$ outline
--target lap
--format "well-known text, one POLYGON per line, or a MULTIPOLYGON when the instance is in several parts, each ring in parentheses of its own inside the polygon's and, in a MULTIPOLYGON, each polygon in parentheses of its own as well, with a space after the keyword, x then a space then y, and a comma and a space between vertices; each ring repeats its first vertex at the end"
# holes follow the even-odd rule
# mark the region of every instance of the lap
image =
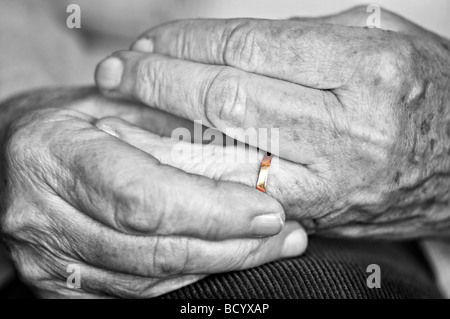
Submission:
POLYGON ((208 277, 201 281, 168 294, 161 297, 166 299, 179 298, 222 298, 226 299, 243 298, 293 298, 298 299, 323 298, 441 298, 440 294, 434 282, 432 274, 416 243, 395 243, 312 238, 307 253, 301 257, 283 260, 244 271, 213 275, 208 277), (381 289, 370 289, 367 285, 367 278, 372 273, 367 273, 367 267, 372 264, 379 265, 381 270, 381 289))
MULTIPOLYGON (((416 243, 396 243, 311 238, 307 253, 303 256, 267 264, 260 267, 243 271, 212 275, 199 282, 164 295, 162 299, 258 299, 292 298, 296 299, 329 298, 402 298, 407 299, 430 298, 441 298, 428 265, 416 243), (372 264, 378 264, 381 269, 381 289, 368 289, 367 284, 367 277, 371 274, 366 272, 367 267, 372 264)), ((17 280, 0 292, 0 298, 34 298, 32 292, 17 280)))

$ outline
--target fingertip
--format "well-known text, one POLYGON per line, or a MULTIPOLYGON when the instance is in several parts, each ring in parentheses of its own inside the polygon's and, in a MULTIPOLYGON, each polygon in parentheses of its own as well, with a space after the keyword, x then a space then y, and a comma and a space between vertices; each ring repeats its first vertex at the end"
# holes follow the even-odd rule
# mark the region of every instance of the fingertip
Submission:
POLYGON ((111 56, 105 59, 99 63, 96 69, 95 74, 95 81, 100 89, 106 90, 110 90, 117 89, 120 85, 124 69, 123 62, 119 58, 111 56))
MULTIPOLYGON (((281 251, 281 256, 285 258, 294 257, 301 255, 306 251, 308 244, 308 237, 305 231, 299 224, 295 223, 294 229, 285 237, 281 251)), ((292 225, 292 222, 288 223, 292 225)), ((288 225, 284 226, 288 228, 288 225)))
POLYGON ((154 50, 154 43, 152 39, 146 38, 140 38, 131 45, 130 49, 133 51, 135 51, 145 53, 152 53, 154 50))
POLYGON ((145 57, 145 53, 134 51, 121 50, 113 53, 98 64, 96 68, 94 77, 99 90, 107 92, 113 92, 123 86, 127 79, 126 70, 132 69, 134 63, 140 58, 145 57))

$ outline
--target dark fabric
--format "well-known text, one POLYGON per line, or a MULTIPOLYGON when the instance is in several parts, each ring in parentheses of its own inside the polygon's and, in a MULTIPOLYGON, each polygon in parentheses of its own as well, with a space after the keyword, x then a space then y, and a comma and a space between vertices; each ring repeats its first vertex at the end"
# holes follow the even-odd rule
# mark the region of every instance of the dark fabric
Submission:
POLYGON ((166 299, 181 298, 222 298, 226 299, 245 298, 261 298, 330 299, 340 298, 361 299, 403 299, 442 298, 435 285, 431 273, 416 243, 396 243, 359 241, 313 238, 310 241, 308 252, 302 257, 279 261, 253 269, 211 276, 199 282, 170 293, 161 297, 166 299), (371 274, 366 272, 367 267, 372 264, 378 264, 381 269, 381 289, 368 289, 367 284, 367 277, 371 274))
MULTIPOLYGON (((284 260, 265 265, 254 269, 210 276, 199 282, 162 296, 163 299, 181 299, 190 298, 194 299, 213 298, 231 299, 246 298, 288 298, 303 299, 310 298, 327 299, 336 298, 385 299, 389 298, 398 299, 404 299, 441 298, 433 280, 431 272, 416 243, 393 243, 310 238, 308 252, 302 257, 284 260), (366 270, 369 264, 378 264, 381 268, 381 289, 367 289, 366 280, 369 275, 366 270)), ((33 298, 32 292, 23 284, 16 280, 0 293, 0 299, 33 298)))
POLYGON ((36 298, 32 291, 16 277, 16 279, 12 280, 6 287, 1 290, 0 291, 0 299, 2 300, 25 299, 36 299, 36 298))

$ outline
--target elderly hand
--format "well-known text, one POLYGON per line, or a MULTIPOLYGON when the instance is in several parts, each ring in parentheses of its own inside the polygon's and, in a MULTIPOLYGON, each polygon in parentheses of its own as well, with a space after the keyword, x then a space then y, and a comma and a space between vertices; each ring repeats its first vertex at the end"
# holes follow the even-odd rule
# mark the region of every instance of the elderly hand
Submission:
POLYGON ((111 115, 131 120, 135 124, 146 118, 163 124, 169 118, 144 107, 122 102, 113 102, 97 96, 65 102, 66 91, 49 99, 44 91, 30 96, 13 99, 2 105, 3 110, 13 110, 25 104, 41 104, 41 108, 24 114, 12 124, 5 139, 1 165, 4 179, 1 216, 2 231, 19 272, 25 281, 35 288, 42 297, 154 297, 201 279, 208 274, 254 267, 280 258, 295 256, 302 253, 306 246, 306 233, 294 222, 288 222, 283 229, 284 213, 280 204, 270 197, 244 185, 227 182, 218 182, 202 176, 191 175, 173 167, 161 164, 153 157, 105 132, 105 121, 74 110, 83 110, 100 115, 111 115), (70 264, 79 267, 81 289, 69 289, 65 283, 71 272, 70 264))
MULTIPOLYGON (((280 169, 269 176, 268 193, 281 202, 289 217, 298 220, 310 230, 349 236, 373 236, 386 238, 418 237, 448 232, 450 221, 449 203, 450 173, 450 43, 385 10, 382 14, 382 26, 390 30, 362 28, 369 14, 359 8, 335 16, 317 19, 273 20, 240 19, 224 20, 192 20, 169 23, 146 32, 132 47, 134 51, 118 52, 101 63, 97 71, 97 84, 105 94, 130 98, 191 120, 198 120, 223 132, 231 127, 248 128, 280 128, 280 149, 274 153, 280 157, 280 169)), ((199 166, 183 164, 178 165, 188 171, 203 171, 212 178, 240 181, 250 186, 256 182, 257 168, 251 168, 247 174, 242 166, 210 169, 215 165, 204 163, 199 166), (244 175, 253 174, 250 183, 244 175)), ((244 142, 241 136, 231 136, 244 142)))

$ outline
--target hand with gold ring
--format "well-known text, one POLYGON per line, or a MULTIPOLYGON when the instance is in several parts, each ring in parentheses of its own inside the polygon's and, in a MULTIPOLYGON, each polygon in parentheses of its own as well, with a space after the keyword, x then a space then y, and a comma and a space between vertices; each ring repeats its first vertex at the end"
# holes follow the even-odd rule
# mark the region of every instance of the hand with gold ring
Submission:
MULTIPOLYGON (((3 240, 9 247, 22 280, 32 287, 37 296, 54 298, 69 297, 83 298, 101 297, 150 298, 178 289, 212 274, 252 268, 273 261, 302 254, 307 245, 306 233, 295 221, 285 221, 284 210, 278 201, 250 186, 187 173, 173 166, 163 164, 154 157, 133 146, 134 143, 111 131, 115 121, 97 119, 106 116, 116 116, 160 133, 172 126, 186 122, 141 105, 107 99, 95 89, 45 89, 11 98, 2 104, 1 128, 5 129, 0 168, 0 229, 3 240), (71 289, 67 276, 75 269, 82 276, 79 289, 71 289)), ((154 139, 154 146, 161 140, 154 139)))
MULTIPOLYGON (((298 220, 311 231, 357 237, 408 238, 448 234, 450 189, 450 81, 446 74, 450 73, 450 42, 415 25, 387 10, 383 11, 383 27, 389 30, 365 28, 368 13, 359 7, 341 14, 315 19, 273 20, 243 19, 217 20, 201 19, 169 23, 146 32, 132 46, 133 51, 118 52, 100 64, 97 74, 97 84, 105 94, 129 98, 191 120, 202 120, 206 125, 224 132, 229 128, 255 129, 280 128, 280 150, 264 149, 274 155, 267 182, 267 193, 281 202, 289 218, 298 220), (273 170, 275 162, 279 163, 277 171, 273 170)), ((255 186, 260 165, 230 167, 204 163, 198 167, 191 163, 183 163, 184 169, 220 179, 228 179, 255 186)))
POLYGON ((261 163, 261 165, 258 177, 257 184, 256 188, 260 191, 264 193, 266 192, 267 181, 269 173, 269 171, 272 159, 273 156, 269 153, 267 153, 264 157, 261 163))

